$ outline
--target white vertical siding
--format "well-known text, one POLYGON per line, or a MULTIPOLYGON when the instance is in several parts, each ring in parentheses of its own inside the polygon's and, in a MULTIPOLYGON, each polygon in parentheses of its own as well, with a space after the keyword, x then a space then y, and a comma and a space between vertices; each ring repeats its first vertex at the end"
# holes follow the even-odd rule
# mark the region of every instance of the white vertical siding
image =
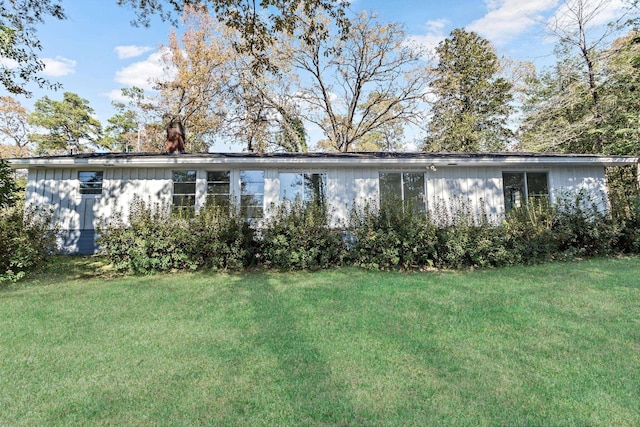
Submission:
POLYGON ((575 166, 571 167, 555 167, 550 170, 549 176, 550 196, 553 203, 557 202, 559 197, 565 196, 570 197, 577 195, 578 192, 583 191, 591 196, 601 211, 605 211, 609 208, 608 204, 607 187, 605 172, 605 168, 601 166, 575 166))
POLYGON ((377 206, 378 200, 378 170, 369 168, 336 168, 327 170, 327 198, 329 211, 332 213, 332 224, 335 226, 343 226, 348 223, 351 210, 356 206, 363 207, 367 205, 377 206))
MULTIPOLYGON (((104 176, 102 196, 98 198, 100 202, 95 204, 93 211, 95 215, 93 223, 94 228, 102 222, 109 221, 117 213, 121 214, 123 219, 127 220, 130 206, 137 197, 146 203, 152 205, 158 204, 167 205, 171 203, 173 190, 171 176, 171 169, 157 169, 113 168, 106 171, 104 176)), ((197 178, 196 187, 204 185, 206 192, 206 172, 203 183, 199 174, 197 178)))
POLYGON ((437 218, 442 217, 442 219, 450 218, 458 213, 460 209, 467 209, 478 219, 483 212, 487 214, 489 219, 495 222, 504 214, 504 205, 502 193, 502 170, 497 167, 441 167, 434 171, 428 171, 427 176, 427 195, 429 212, 437 218))

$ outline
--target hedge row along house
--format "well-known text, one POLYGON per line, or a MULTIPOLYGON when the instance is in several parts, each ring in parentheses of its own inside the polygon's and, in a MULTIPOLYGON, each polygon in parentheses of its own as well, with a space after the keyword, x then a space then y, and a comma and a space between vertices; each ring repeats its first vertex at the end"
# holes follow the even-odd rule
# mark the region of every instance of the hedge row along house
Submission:
POLYGON ((636 165, 639 158, 623 156, 569 155, 530 153, 399 153, 192 153, 175 155, 154 153, 105 153, 11 159, 10 164, 15 169, 28 169, 26 203, 38 207, 52 207, 54 220, 61 232, 60 247, 63 252, 88 254, 96 251, 96 230, 118 212, 126 219, 131 202, 137 197, 148 203, 198 211, 208 204, 230 203, 238 207, 240 214, 257 224, 270 217, 279 203, 298 198, 303 200, 320 199, 325 200, 333 226, 344 227, 354 206, 379 206, 389 202, 432 214, 455 211, 461 206, 478 216, 485 215, 498 223, 509 210, 537 199, 547 199, 553 204, 563 192, 584 192, 594 200, 603 211, 609 208, 605 167, 636 165))

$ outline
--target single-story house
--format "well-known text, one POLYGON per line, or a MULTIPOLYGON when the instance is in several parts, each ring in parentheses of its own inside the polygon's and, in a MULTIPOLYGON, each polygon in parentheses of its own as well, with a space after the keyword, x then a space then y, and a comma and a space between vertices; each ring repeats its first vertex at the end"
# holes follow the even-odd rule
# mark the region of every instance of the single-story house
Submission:
POLYGON ((345 224, 354 205, 378 205, 389 200, 424 211, 451 209, 461 202, 474 213, 483 212, 493 218, 502 218, 507 210, 539 198, 548 198, 552 204, 562 192, 585 191, 597 200, 602 209, 608 208, 605 166, 637 165, 638 158, 623 156, 573 155, 531 153, 402 153, 198 153, 176 154, 152 153, 101 153, 13 159, 9 162, 15 169, 28 169, 26 203, 40 207, 52 207, 61 235, 61 248, 67 252, 94 253, 96 232, 101 222, 111 219, 116 211, 127 215, 129 206, 136 196, 150 203, 158 203, 197 210, 209 203, 227 202, 238 206, 243 215, 250 219, 268 218, 274 205, 288 199, 322 197, 326 202, 335 225, 345 224))

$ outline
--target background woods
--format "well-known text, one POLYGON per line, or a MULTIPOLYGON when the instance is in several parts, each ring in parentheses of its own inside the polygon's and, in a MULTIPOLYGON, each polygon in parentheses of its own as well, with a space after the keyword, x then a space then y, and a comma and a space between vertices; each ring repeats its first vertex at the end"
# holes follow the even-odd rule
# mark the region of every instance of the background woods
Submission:
POLYGON ((516 150, 576 153, 638 154, 640 107, 637 94, 640 72, 637 2, 631 1, 614 15, 607 14, 611 3, 604 0, 566 0, 547 23, 546 32, 557 43, 553 59, 538 69, 531 63, 519 62, 502 55, 500 49, 474 31, 456 28, 431 51, 408 35, 401 23, 385 22, 372 13, 350 11, 342 2, 327 0, 290 0, 283 2, 231 2, 216 0, 189 2, 142 2, 121 0, 117 3, 132 9, 135 23, 149 26, 156 17, 176 23, 158 52, 163 72, 151 78, 152 88, 125 87, 112 106, 114 114, 101 124, 88 100, 72 92, 41 97, 30 108, 17 97, 29 81, 54 89, 58 85, 40 78, 37 70, 42 70, 37 39, 39 25, 68 17, 61 5, 48 0, 37 4, 15 1, 1 5, 6 43, 2 55, 15 61, 15 65, 0 64, 4 72, 2 83, 9 94, 0 98, 0 121, 1 153, 5 157, 97 150, 130 151, 163 151, 166 125, 172 120, 182 120, 186 129, 186 150, 193 152, 217 150, 226 145, 257 152, 325 150, 336 151, 389 150, 474 151, 516 150), (263 7, 273 13, 261 14, 263 7))

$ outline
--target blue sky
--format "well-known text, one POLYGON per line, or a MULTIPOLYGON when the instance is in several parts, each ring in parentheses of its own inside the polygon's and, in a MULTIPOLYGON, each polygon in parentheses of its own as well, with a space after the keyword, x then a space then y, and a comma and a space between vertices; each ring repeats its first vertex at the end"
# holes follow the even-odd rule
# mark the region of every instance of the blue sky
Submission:
MULTIPOLYGON (((57 92, 39 90, 36 86, 28 88, 34 92, 32 99, 16 98, 29 109, 35 100, 45 95, 53 99, 61 99, 63 91, 71 91, 88 100, 103 124, 114 113, 110 102, 117 98, 121 88, 134 85, 150 90, 148 79, 159 75, 158 46, 166 42, 170 24, 155 19, 149 28, 136 28, 129 23, 135 16, 130 9, 116 6, 116 0, 62 0, 69 19, 62 21, 49 20, 38 31, 44 48, 41 56, 47 65, 43 75, 63 84, 63 89, 57 92)), ((555 15, 562 6, 561 0, 353 0, 350 7, 355 11, 365 10, 375 12, 381 20, 402 22, 413 39, 417 40, 429 47, 434 47, 455 28, 463 27, 475 31, 492 42, 499 54, 516 59, 531 61, 539 68, 551 63, 554 43, 544 29, 544 24, 555 15)), ((623 0, 609 0, 608 11, 600 17, 605 22, 622 13, 623 0)), ((0 89, 0 95, 8 94, 0 89)))

